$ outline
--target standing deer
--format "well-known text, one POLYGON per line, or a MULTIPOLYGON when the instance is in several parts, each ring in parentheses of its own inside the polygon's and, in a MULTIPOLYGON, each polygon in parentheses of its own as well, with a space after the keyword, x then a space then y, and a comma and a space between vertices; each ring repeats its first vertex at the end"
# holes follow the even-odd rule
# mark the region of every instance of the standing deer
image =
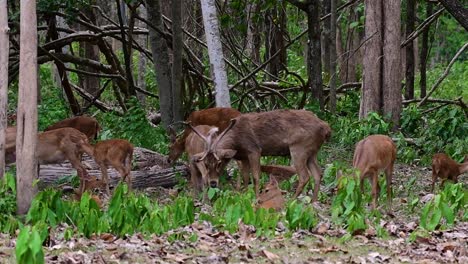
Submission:
POLYGON ((101 129, 96 119, 88 116, 78 116, 62 120, 46 128, 45 131, 48 131, 60 128, 69 127, 75 128, 83 133, 87 136, 89 140, 97 139, 99 133, 101 129))
MULTIPOLYGON (((223 131, 228 125, 231 119, 242 114, 237 110, 232 108, 214 107, 216 108, 211 108, 192 112, 189 116, 186 122, 191 124, 192 126, 205 125, 218 127, 220 131, 223 131)), ((168 164, 171 164, 177 160, 181 156, 185 149, 185 143, 187 138, 190 134, 192 132, 190 128, 187 127, 180 138, 177 138, 175 132, 171 127, 170 132, 170 139, 171 143, 169 147, 169 153, 167 161, 168 164)))
POLYGON ((432 181, 431 192, 433 192, 435 183, 438 177, 442 179, 441 185, 442 187, 446 180, 450 180, 457 184, 458 180, 458 175, 468 171, 468 156, 465 156, 464 163, 459 164, 447 155, 443 153, 438 153, 433 156, 432 161, 432 181))
POLYGON ((88 155, 92 156, 101 169, 102 176, 102 180, 106 187, 106 193, 110 195, 109 180, 107 170, 109 166, 113 167, 118 171, 122 178, 122 181, 126 181, 130 191, 132 189, 131 170, 132 161, 134 148, 133 149, 133 145, 126 140, 120 139, 111 139, 98 142, 94 146, 88 145, 86 152, 88 155))
POLYGON ((387 202, 388 208, 390 211, 392 199, 391 191, 393 167, 396 157, 396 147, 391 138, 385 135, 371 135, 358 142, 355 149, 353 160, 353 167, 360 171, 360 184, 361 192, 364 192, 364 179, 368 177, 372 185, 372 209, 376 209, 378 195, 379 195, 378 177, 381 170, 385 172, 387 187, 387 202))
MULTIPOLYGON (((321 171, 317 161, 317 154, 321 146, 331 136, 331 130, 328 124, 320 119, 313 112, 302 110, 277 110, 268 112, 244 114, 231 120, 230 124, 220 135, 213 138, 212 142, 209 142, 207 150, 196 155, 204 162, 209 174, 211 186, 217 186, 220 173, 231 158, 241 161, 241 174, 244 180, 244 185, 248 184, 250 170, 253 174, 256 196, 259 192, 259 181, 261 169, 260 160, 261 156, 291 156, 295 168, 299 176, 299 182, 294 197, 299 196, 312 175, 315 181, 313 201, 317 201, 321 178, 321 171)), ((199 134, 195 128, 194 130, 198 135, 199 134)))

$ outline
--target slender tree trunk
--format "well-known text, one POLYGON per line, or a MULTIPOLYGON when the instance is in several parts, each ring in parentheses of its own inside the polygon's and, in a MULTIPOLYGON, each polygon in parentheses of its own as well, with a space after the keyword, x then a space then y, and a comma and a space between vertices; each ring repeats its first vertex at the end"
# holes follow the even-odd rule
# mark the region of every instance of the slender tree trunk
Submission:
MULTIPOLYGON (((420 63, 420 97, 423 98, 426 96, 427 86, 427 79, 426 75, 428 58, 429 52, 429 41, 430 27, 426 28, 422 34, 421 44, 420 63)), ((426 18, 430 17, 432 15, 433 11, 433 4, 430 2, 426 2, 426 18)))
POLYGON ((330 0, 331 2, 330 30, 330 75, 331 73, 330 80, 330 109, 331 113, 335 114, 336 104, 336 86, 337 76, 336 67, 337 63, 336 48, 336 31, 337 13, 337 9, 336 0, 330 0))
MULTIPOLYGON (((414 80, 415 72, 414 49, 414 40, 406 46, 406 69, 405 76, 406 80, 405 99, 414 99, 414 80)), ((406 36, 409 36, 413 32, 415 28, 416 12, 416 0, 407 0, 406 21, 406 36)))
POLYGON ((266 68, 268 72, 275 76, 279 76, 280 71, 285 68, 283 67, 286 63, 286 50, 281 48, 284 47, 284 40, 283 36, 286 26, 286 15, 284 11, 283 7, 280 3, 279 6, 275 6, 268 11, 266 13, 265 25, 266 29, 265 38, 265 61, 272 57, 279 49, 282 53, 277 56, 268 64, 266 68))
MULTIPOLYGON (((127 91, 122 91, 125 95, 127 97, 132 95, 136 95, 134 85, 132 69, 131 52, 131 42, 132 44, 131 34, 126 35, 124 27, 127 24, 123 21, 126 19, 125 12, 125 4, 120 2, 122 0, 116 0, 117 5, 117 9, 119 22, 121 29, 122 49, 124 57, 125 70, 127 82, 127 91)), ((133 25, 128 25, 133 27, 133 25)))
POLYGON ((365 40, 367 40, 364 45, 363 68, 363 74, 364 76, 362 89, 360 109, 360 118, 364 118, 371 112, 379 112, 382 104, 381 99, 381 90, 382 82, 381 69, 383 52, 382 47, 382 20, 383 16, 382 11, 382 0, 365 0, 365 15, 366 19, 365 24, 365 40))
POLYGON ((36 9, 36 0, 20 0, 20 63, 17 126, 16 153, 17 151, 17 213, 22 215, 28 212, 32 200, 37 191, 37 187, 33 183, 37 176, 37 161, 36 157, 37 133, 37 32, 36 9))
POLYGON ((173 0, 172 3, 172 32, 173 42, 172 40, 173 48, 172 79, 172 105, 173 117, 175 122, 183 120, 182 101, 183 77, 182 67, 183 59, 183 48, 184 44, 182 32, 182 17, 183 1, 173 0))
POLYGON ((308 32, 309 41, 308 50, 308 58, 307 62, 309 87, 310 87, 312 92, 312 96, 318 101, 321 109, 323 109, 324 104, 323 99, 322 74, 321 51, 321 44, 320 39, 321 35, 320 28, 320 20, 319 16, 320 12, 320 0, 311 0, 307 6, 308 32))
MULTIPOLYGON (((160 109, 163 126, 167 129, 167 126, 173 123, 172 102, 171 73, 171 69, 169 65, 168 45, 163 35, 149 26, 149 34, 152 53, 158 87, 160 109)), ((160 30, 160 32, 164 32, 161 9, 160 8, 160 0, 146 0, 147 16, 148 20, 152 25, 160 30)))
POLYGON ((468 31, 468 8, 466 8, 466 1, 452 0, 438 0, 452 16, 468 31))
POLYGON ((5 149, 6 139, 7 117, 8 89, 8 69, 9 47, 9 38, 8 15, 8 11, 7 0, 0 0, 0 178, 4 177, 5 167, 5 149))
MULTIPOLYGON (((333 74, 329 71, 331 70, 330 59, 331 54, 330 46, 332 42, 331 39, 331 17, 329 17, 323 21, 323 29, 321 34, 321 38, 322 46, 321 44, 322 54, 322 63, 325 73, 326 71, 329 75, 333 74)), ((321 14, 322 16, 330 13, 331 11, 331 1, 333 0, 323 0, 322 3, 323 5, 321 14)))
POLYGON ((215 93, 216 106, 221 107, 230 107, 230 100, 227 76, 224 60, 218 21, 215 0, 201 0, 201 4, 205 31, 205 35, 207 40, 208 52, 215 88, 215 93))
POLYGON ((260 4, 250 1, 248 1, 246 5, 246 11, 248 15, 247 20, 247 26, 246 49, 246 54, 251 58, 254 63, 259 64, 260 62, 260 42, 261 42, 259 30, 259 25, 258 21, 253 17, 260 12, 260 4))
MULTIPOLYGON (((100 88, 100 78, 92 76, 82 76, 82 85, 85 91, 96 97, 100 88)), ((100 61, 99 50, 95 43, 85 42, 81 42, 81 44, 85 58, 91 59, 96 61, 100 61)), ((83 9, 84 14, 90 19, 92 23, 96 24, 97 20, 96 16, 92 7, 88 7, 83 9)), ((85 66, 84 65, 83 70, 93 72, 92 68, 85 66)))
MULTIPOLYGON (((139 55, 138 66, 137 85, 141 88, 145 90, 146 90, 146 83, 145 78, 147 61, 146 56, 144 53, 140 52, 139 55)), ((138 42, 142 47, 147 48, 148 46, 147 41, 147 37, 146 35, 142 35, 138 37, 138 42)), ((144 105, 146 104, 146 95, 142 93, 137 93, 137 97, 141 104, 144 105)), ((144 5, 139 6, 139 14, 146 19, 146 9, 144 5)), ((138 20, 137 25, 142 28, 144 27, 144 23, 138 20)))
MULTIPOLYGON (((401 41, 401 4, 400 0, 385 0, 383 8, 384 20, 384 39, 383 54, 384 54, 382 71, 383 69, 383 112, 385 116, 389 116, 393 124, 393 129, 396 129, 399 125, 400 116, 402 107, 401 74, 400 45, 401 41)), ((409 56, 414 57, 414 55, 412 51, 409 56)))

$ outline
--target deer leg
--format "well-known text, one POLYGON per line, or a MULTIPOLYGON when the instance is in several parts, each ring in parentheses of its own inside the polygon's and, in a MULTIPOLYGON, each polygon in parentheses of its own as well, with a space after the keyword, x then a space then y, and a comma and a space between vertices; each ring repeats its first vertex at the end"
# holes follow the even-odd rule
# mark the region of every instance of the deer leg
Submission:
POLYGON ((247 188, 249 183, 250 177, 250 172, 251 168, 249 160, 242 160, 238 162, 238 164, 240 167, 240 174, 238 177, 237 181, 237 185, 236 187, 238 191, 241 189, 241 181, 243 180, 244 189, 245 188, 247 188))
POLYGON ((110 195, 109 178, 108 180, 107 166, 103 163, 98 163, 99 166, 101 171, 102 177, 101 177, 103 182, 104 182, 106 190, 105 188, 105 190, 107 195, 110 195))
POLYGON ((378 172, 374 171, 371 176, 370 178, 372 183, 372 209, 376 209, 377 207, 377 199, 379 194, 378 177, 378 172))
POLYGON ((69 160, 73 168, 75 168, 77 172, 77 174, 80 180, 80 181, 79 191, 81 195, 85 190, 86 180, 90 178, 86 170, 81 163, 80 159, 79 158, 79 154, 76 153, 72 147, 71 149, 67 151, 66 148, 64 152, 65 157, 69 160))
POLYGON ((392 183, 393 165, 394 165, 393 162, 386 168, 385 172, 387 189, 387 210, 389 211, 391 210, 392 202, 392 183))
MULTIPOLYGON (((318 164, 316 154, 314 154, 309 157, 307 165, 310 172, 313 175, 314 179, 314 186, 313 201, 317 201, 320 188, 320 186, 322 175, 321 170, 318 164)), ((310 177, 310 175, 307 180, 308 181, 310 177)))
POLYGON ((191 183, 196 193, 200 192, 202 190, 202 186, 206 183, 206 178, 205 180, 201 174, 200 175, 199 169, 197 165, 191 162, 189 165, 190 172, 191 178, 191 183))
MULTIPOLYGON (((255 152, 250 154, 249 153, 248 158, 249 164, 252 171, 254 182, 256 197, 258 197, 259 193, 259 186, 261 170, 260 159, 260 153, 255 152)), ((248 180, 246 184, 244 181, 244 185, 248 184, 248 180)), ((242 175, 245 177, 245 174, 242 175)))
POLYGON ((437 175, 435 166, 432 166, 432 180, 431 191, 433 194, 434 190, 435 184, 437 180, 437 175))
MULTIPOLYGON (((293 163, 299 177, 298 181, 298 185, 295 193, 293 197, 294 199, 298 197, 302 192, 305 186, 308 182, 310 178, 309 172, 307 166, 308 157, 304 152, 303 154, 303 149, 302 147, 295 150, 293 149, 290 150, 291 154, 292 162, 293 163)), ((315 193, 314 191, 314 196, 313 201, 316 201, 315 193)))

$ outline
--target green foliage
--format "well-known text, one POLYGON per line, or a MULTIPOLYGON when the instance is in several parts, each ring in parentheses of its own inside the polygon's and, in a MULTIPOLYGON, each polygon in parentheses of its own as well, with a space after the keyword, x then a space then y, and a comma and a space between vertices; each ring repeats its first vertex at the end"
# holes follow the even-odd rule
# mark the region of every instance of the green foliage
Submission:
POLYGON ((291 230, 303 229, 310 230, 316 226, 318 222, 318 218, 315 212, 312 207, 301 204, 296 201, 298 200, 294 200, 288 204, 286 210, 286 214, 285 218, 286 218, 287 227, 291 230))
POLYGON ((468 217, 465 210, 468 209, 468 190, 464 189, 461 183, 455 184, 447 183, 443 191, 435 195, 432 200, 425 205, 421 211, 420 222, 421 227, 429 231, 432 231, 441 227, 442 220, 445 220, 445 225, 449 227, 453 225, 457 215, 460 212, 463 221, 467 221, 468 217))
POLYGON ((348 232, 353 233, 356 231, 367 229, 367 225, 365 221, 366 213, 364 206, 364 202, 365 198, 360 189, 360 182, 359 178, 351 173, 345 174, 351 176, 342 176, 338 181, 337 195, 335 197, 332 203, 332 220, 338 225, 344 224, 348 232))
POLYGON ((339 142, 346 145, 352 146, 360 140, 370 135, 377 134, 388 134, 392 126, 384 120, 379 114, 375 113, 369 113, 368 117, 362 120, 355 120, 348 118, 339 118, 334 124, 333 131, 339 131, 339 133, 332 133, 333 138, 335 138, 339 142))
POLYGON ((47 228, 43 225, 37 225, 32 227, 28 226, 21 227, 18 237, 16 241, 16 257, 17 263, 24 264, 39 264, 44 263, 44 254, 43 250, 42 245, 44 241, 47 236, 47 232, 45 232, 45 237, 43 230, 47 231, 47 228))
POLYGON ((10 172, 6 172, 4 176, 0 181, 0 211, 2 212, 0 215, 0 231, 3 232, 13 233, 18 226, 18 222, 15 217, 16 211, 16 179, 10 172))

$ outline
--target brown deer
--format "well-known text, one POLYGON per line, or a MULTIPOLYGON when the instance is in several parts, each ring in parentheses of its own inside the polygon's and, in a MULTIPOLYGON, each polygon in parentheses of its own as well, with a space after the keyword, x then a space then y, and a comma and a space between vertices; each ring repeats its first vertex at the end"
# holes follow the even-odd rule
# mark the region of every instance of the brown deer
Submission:
POLYGON ((317 201, 321 178, 321 170, 317 162, 317 154, 321 146, 331 136, 331 130, 328 124, 320 119, 313 112, 302 110, 277 110, 268 112, 243 114, 236 118, 231 120, 230 125, 219 136, 214 137, 207 150, 196 155, 204 162, 210 175, 210 186, 217 186, 220 173, 231 158, 242 161, 240 170, 244 181, 244 185, 248 184, 250 169, 253 174, 256 195, 259 195, 259 181, 261 168, 260 161, 261 156, 291 156, 295 168, 299 176, 299 182, 294 196, 295 198, 300 194, 312 175, 315 181, 313 201, 317 201))
POLYGON ((431 192, 433 192, 435 183, 439 177, 442 179, 441 185, 442 187, 446 180, 450 180, 457 184, 458 180, 458 175, 459 175, 468 171, 468 156, 465 156, 464 162, 460 164, 452 159, 447 155, 443 153, 438 153, 433 156, 432 161, 432 181, 431 192))
POLYGON ((263 208, 268 209, 272 208, 277 211, 281 211, 284 207, 285 201, 281 190, 278 185, 278 182, 274 176, 270 176, 270 180, 264 188, 263 192, 258 196, 258 202, 257 207, 259 208, 263 208))
MULTIPOLYGON (((211 108, 192 112, 187 119, 186 122, 191 124, 192 126, 205 125, 218 127, 221 132, 228 126, 231 119, 242 114, 237 110, 232 108, 214 107, 216 108, 211 108)), ((181 156, 185 149, 185 143, 187 138, 192 131, 191 129, 187 127, 180 138, 177 138, 174 130, 170 128, 170 140, 169 153, 167 161, 168 164, 171 164, 177 160, 181 156)))
POLYGON ((297 173, 294 167, 290 166, 278 165, 262 165, 261 167, 261 171, 266 173, 270 175, 270 177, 272 176, 279 182, 290 178, 297 173))
POLYGON ((204 186, 208 186, 210 180, 208 177, 207 171, 204 163, 200 161, 199 157, 196 156, 196 154, 203 152, 207 147, 210 143, 214 135, 218 130, 219 128, 205 125, 200 125, 195 127, 200 134, 200 136, 194 133, 189 134, 185 141, 185 150, 189 157, 189 166, 191 178, 191 182, 196 192, 201 191, 204 186))
POLYGON ((120 139, 111 139, 98 142, 93 146, 88 144, 87 148, 86 153, 94 158, 96 162, 100 167, 102 175, 102 180, 106 187, 106 193, 110 195, 109 180, 107 170, 109 166, 113 167, 118 171, 122 178, 122 181, 126 181, 130 191, 132 188, 131 174, 131 169, 133 154, 133 145, 126 140, 120 139))
POLYGON ((372 209, 376 209, 378 195, 379 195, 378 177, 381 170, 385 172, 387 187, 387 202, 388 208, 390 211, 392 198, 391 197, 391 191, 393 167, 396 157, 396 147, 391 138, 385 135, 371 135, 358 142, 355 149, 353 160, 353 167, 357 169, 360 173, 360 183, 361 193, 364 189, 364 179, 368 177, 372 185, 372 209))
POLYGON ((78 116, 62 120, 46 128, 45 131, 48 131, 60 128, 69 127, 75 128, 83 133, 87 136, 89 140, 97 139, 99 133, 101 129, 96 119, 92 117, 86 116, 78 116))

